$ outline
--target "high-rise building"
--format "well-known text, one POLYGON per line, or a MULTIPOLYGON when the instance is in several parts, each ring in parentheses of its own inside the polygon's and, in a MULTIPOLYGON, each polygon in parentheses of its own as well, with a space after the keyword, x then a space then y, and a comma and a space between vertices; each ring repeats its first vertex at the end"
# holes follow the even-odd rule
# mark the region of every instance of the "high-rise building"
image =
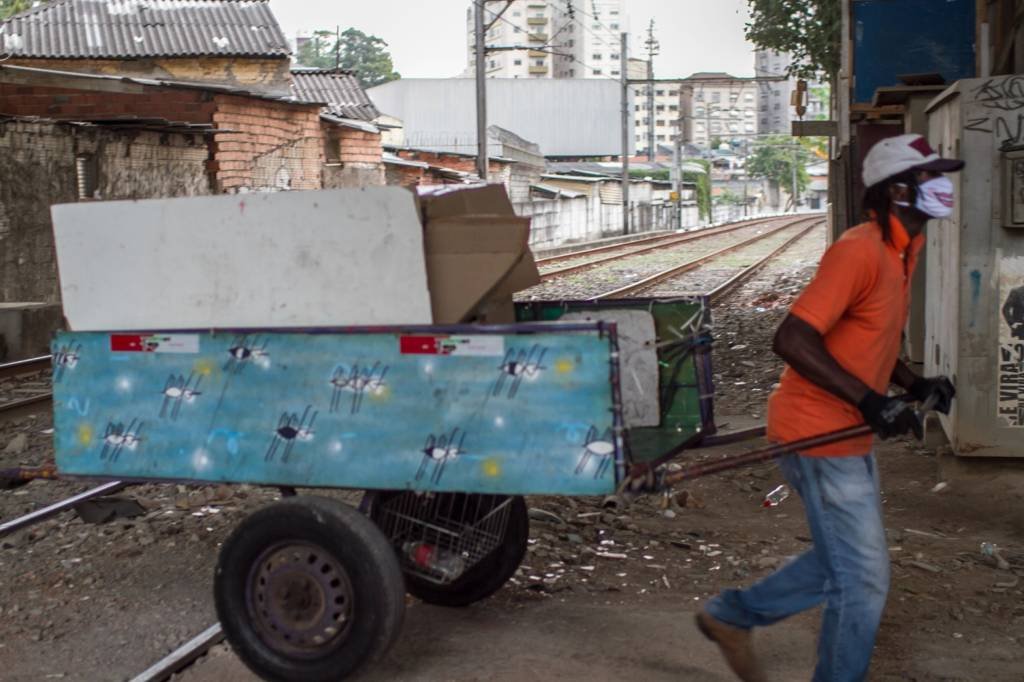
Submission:
POLYGON ((710 146, 711 141, 717 138, 725 142, 750 140, 759 132, 758 125, 758 90, 757 81, 751 78, 739 78, 723 72, 700 72, 690 76, 681 83, 679 103, 681 118, 683 122, 683 141, 702 147, 710 146))
MULTIPOLYGON (((493 23, 485 38, 487 46, 519 48, 488 52, 485 62, 488 77, 507 78, 620 78, 620 32, 627 30, 623 10, 623 0, 513 0, 509 3, 486 3, 485 23, 493 23)), ((471 76, 475 71, 475 48, 474 6, 471 2, 466 14, 468 67, 464 75, 471 76)))
MULTIPOLYGON (((632 103, 634 119, 634 131, 637 153, 645 153, 649 145, 649 128, 648 89, 653 89, 655 146, 663 145, 670 147, 674 144, 680 122, 680 84, 668 82, 631 86, 633 93, 632 103)), ((628 68, 628 78, 633 79, 646 79, 648 73, 646 60, 630 58, 628 68)))
MULTIPOLYGON (((797 118, 791 103, 792 93, 796 86, 796 79, 787 76, 787 71, 791 63, 791 55, 770 50, 758 50, 754 52, 755 60, 755 75, 761 79, 758 83, 758 122, 760 133, 791 134, 791 121, 797 118)), ((822 86, 818 83, 811 80, 808 84, 807 110, 803 116, 804 120, 811 120, 827 118, 829 104, 819 94, 822 86)))

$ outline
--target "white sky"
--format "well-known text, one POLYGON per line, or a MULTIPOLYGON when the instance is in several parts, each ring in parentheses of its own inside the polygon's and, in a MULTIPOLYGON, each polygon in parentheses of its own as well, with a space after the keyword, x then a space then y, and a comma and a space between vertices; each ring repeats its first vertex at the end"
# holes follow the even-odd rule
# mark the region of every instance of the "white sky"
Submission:
MULTIPOLYGON (((466 65, 466 11, 470 0, 271 0, 271 6, 288 38, 293 41, 298 32, 309 33, 315 30, 353 27, 384 39, 388 43, 396 69, 405 77, 452 77, 462 72, 466 65)), ((630 54, 639 58, 646 27, 651 18, 655 18, 655 35, 661 45, 661 53, 655 59, 655 77, 687 76, 696 71, 725 71, 738 76, 753 76, 753 49, 744 39, 744 25, 748 17, 746 0, 623 0, 630 27, 630 54)))

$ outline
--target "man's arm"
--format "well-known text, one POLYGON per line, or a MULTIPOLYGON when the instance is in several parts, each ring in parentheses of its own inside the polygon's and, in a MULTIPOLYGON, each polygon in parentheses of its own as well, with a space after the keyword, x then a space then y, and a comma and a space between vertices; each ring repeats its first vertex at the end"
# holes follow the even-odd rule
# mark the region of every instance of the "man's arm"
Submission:
POLYGON ((822 335, 812 326, 797 316, 790 314, 784 320, 776 332, 773 343, 773 351, 803 377, 856 407, 871 390, 868 386, 842 368, 826 349, 822 335))

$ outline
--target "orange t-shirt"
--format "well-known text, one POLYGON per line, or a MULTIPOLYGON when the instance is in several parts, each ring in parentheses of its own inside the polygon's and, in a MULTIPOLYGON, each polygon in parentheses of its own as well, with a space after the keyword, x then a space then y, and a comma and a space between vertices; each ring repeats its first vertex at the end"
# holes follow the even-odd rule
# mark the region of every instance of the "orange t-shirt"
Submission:
MULTIPOLYGON (((912 240, 898 219, 890 214, 892 239, 890 244, 883 240, 880 226, 872 220, 847 230, 826 252, 812 281, 793 304, 790 313, 811 325, 823 336, 826 349, 843 368, 878 393, 886 394, 899 354, 902 334, 909 310, 911 277, 924 240, 920 234, 912 240)), ((806 379, 787 365, 782 375, 779 386, 769 397, 767 415, 768 436, 771 441, 784 443, 862 424, 864 420, 857 408, 806 379)), ((871 435, 809 450, 801 454, 827 456, 865 455, 872 447, 871 435)))

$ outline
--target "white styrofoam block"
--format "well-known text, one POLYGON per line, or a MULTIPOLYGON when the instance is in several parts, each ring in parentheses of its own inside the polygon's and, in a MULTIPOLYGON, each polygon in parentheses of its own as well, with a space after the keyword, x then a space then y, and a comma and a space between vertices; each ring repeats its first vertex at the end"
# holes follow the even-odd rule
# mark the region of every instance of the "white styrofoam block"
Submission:
POLYGON ((558 319, 562 322, 577 321, 591 322, 595 321, 616 322, 618 330, 620 383, 622 392, 623 416, 626 427, 660 426, 659 371, 656 346, 656 330, 653 315, 648 311, 604 308, 599 310, 569 312, 558 319))
POLYGON ((372 188, 227 195, 134 201, 94 202, 56 205, 51 207, 64 311, 71 330, 91 331, 247 327, 289 327, 431 323, 431 312, 421 229, 412 193, 397 186, 372 188))

